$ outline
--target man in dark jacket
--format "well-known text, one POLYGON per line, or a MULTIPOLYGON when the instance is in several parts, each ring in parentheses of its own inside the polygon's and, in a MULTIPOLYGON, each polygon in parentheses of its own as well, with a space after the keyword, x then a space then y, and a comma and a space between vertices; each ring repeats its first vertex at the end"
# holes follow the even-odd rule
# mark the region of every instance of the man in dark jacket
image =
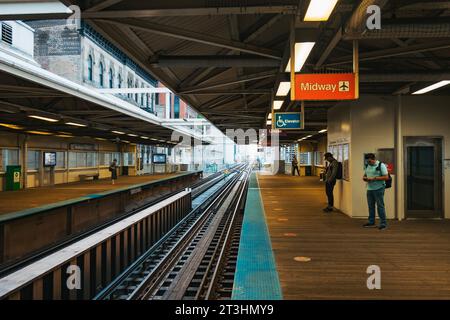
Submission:
POLYGON ((292 161, 292 175, 295 176, 295 172, 297 172, 298 176, 300 176, 298 165, 298 161, 295 155, 294 154, 292 161))
POLYGON ((326 169, 325 176, 325 184, 326 194, 328 199, 328 203, 327 207, 322 210, 325 212, 329 212, 333 211, 334 203, 334 197, 333 193, 334 187, 336 183, 336 179, 338 171, 339 165, 338 161, 335 159, 331 153, 327 152, 324 156, 326 161, 328 161, 329 164, 326 169))

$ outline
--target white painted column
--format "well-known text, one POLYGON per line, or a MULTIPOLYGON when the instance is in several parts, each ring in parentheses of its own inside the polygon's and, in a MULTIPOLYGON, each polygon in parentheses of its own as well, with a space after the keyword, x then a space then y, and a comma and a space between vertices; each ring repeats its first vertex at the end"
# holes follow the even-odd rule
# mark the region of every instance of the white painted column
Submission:
POLYGON ((396 122, 395 131, 395 137, 396 159, 396 164, 395 189, 396 218, 399 220, 403 220, 405 218, 404 201, 404 161, 403 148, 402 119, 402 97, 403 96, 399 95, 395 115, 396 115, 395 124, 396 122))

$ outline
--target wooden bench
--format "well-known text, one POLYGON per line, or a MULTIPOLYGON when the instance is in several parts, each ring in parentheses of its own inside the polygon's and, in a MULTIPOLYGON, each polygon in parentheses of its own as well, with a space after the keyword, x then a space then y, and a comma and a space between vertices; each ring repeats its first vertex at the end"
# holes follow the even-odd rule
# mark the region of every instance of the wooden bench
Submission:
POLYGON ((88 179, 89 178, 93 178, 93 180, 98 180, 99 178, 99 173, 94 173, 90 174, 80 174, 79 177, 80 181, 84 181, 88 179))

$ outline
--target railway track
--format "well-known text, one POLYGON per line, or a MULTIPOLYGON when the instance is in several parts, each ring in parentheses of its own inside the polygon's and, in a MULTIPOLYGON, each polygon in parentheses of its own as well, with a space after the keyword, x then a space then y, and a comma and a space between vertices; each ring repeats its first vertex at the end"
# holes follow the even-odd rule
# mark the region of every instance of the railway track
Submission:
POLYGON ((230 174, 227 182, 212 194, 207 202, 195 209, 168 234, 136 261, 93 299, 100 300, 196 299, 230 299, 242 221, 243 198, 245 199, 249 169, 245 166, 230 174))
MULTIPOLYGON (((49 248, 40 251, 15 263, 8 265, 0 266, 0 278, 12 273, 59 250, 63 249, 63 248, 84 238, 94 234, 99 231, 137 213, 162 201, 169 198, 178 192, 178 191, 162 196, 152 201, 140 208, 121 216, 111 220, 99 226, 94 227, 80 234, 59 243, 49 248)), ((192 198, 194 199, 200 196, 205 192, 212 188, 222 180, 224 179, 224 170, 223 170, 209 176, 206 178, 191 185, 192 193, 192 198)), ((229 169, 231 173, 241 169, 243 165, 237 165, 229 169)))

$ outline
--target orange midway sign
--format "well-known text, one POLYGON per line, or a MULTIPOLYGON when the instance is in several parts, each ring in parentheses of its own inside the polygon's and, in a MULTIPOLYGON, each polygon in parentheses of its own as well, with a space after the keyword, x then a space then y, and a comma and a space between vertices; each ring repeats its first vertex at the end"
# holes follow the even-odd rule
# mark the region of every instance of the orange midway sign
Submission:
POLYGON ((359 90, 357 87, 356 75, 352 73, 345 73, 341 74, 295 74, 295 100, 353 100, 358 98, 359 94, 359 90))

